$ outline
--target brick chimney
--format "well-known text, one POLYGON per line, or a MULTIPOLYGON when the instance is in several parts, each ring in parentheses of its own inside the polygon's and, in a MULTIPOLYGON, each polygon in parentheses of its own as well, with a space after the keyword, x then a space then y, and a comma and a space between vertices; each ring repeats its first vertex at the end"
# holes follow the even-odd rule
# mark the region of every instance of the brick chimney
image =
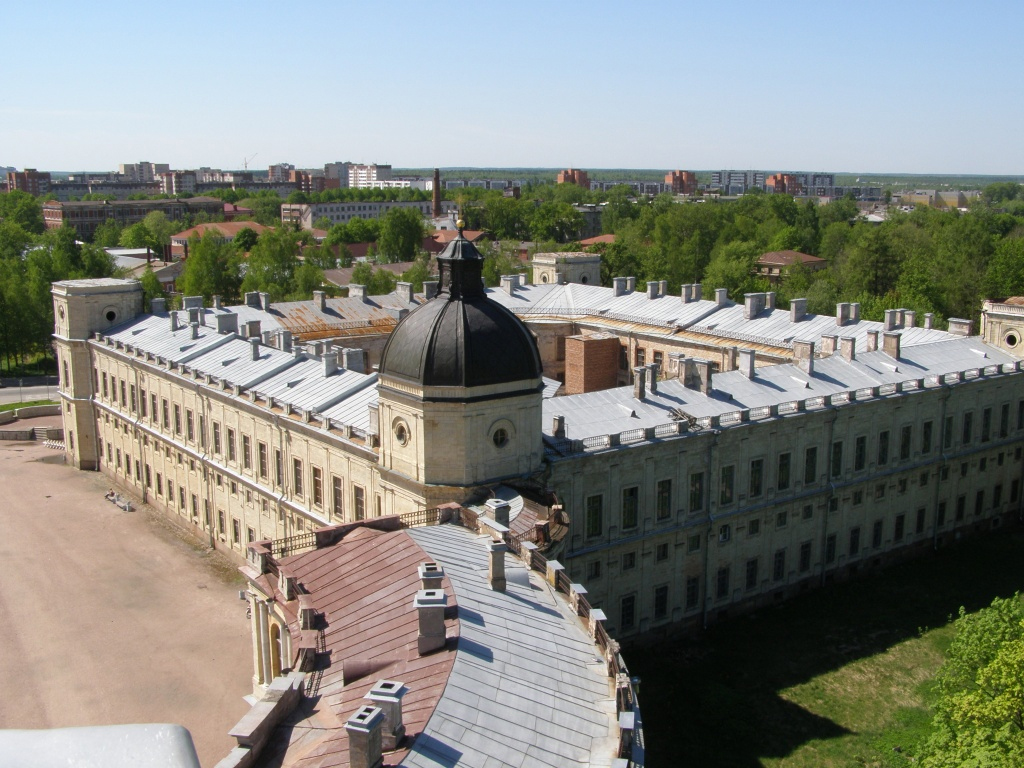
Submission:
POLYGON ((898 360, 900 356, 900 338, 901 334, 897 332, 887 332, 883 334, 883 352, 891 357, 898 360))
POLYGON ((823 334, 821 341, 821 351, 822 355, 833 355, 837 351, 839 338, 836 334, 823 334))
POLYGON ((813 341, 793 341, 794 357, 799 368, 809 375, 813 375, 814 371, 814 363, 815 345, 813 341))
POLYGON ((396 285, 395 293, 406 303, 412 303, 414 292, 412 283, 409 282, 399 281, 396 285))
POLYGON ((699 391, 708 396, 712 390, 712 371, 710 361, 694 358, 688 358, 683 361, 684 367, 683 384, 688 389, 699 391))
POLYGON ((879 332, 876 330, 868 330, 866 336, 866 352, 872 352, 878 350, 878 338, 879 332))
POLYGON ((506 527, 510 525, 510 505, 503 500, 496 498, 485 500, 485 505, 491 513, 495 522, 506 527))
POLYGON ((494 591, 499 591, 504 592, 506 588, 505 563, 505 553, 508 549, 503 542, 492 542, 487 543, 489 558, 489 564, 488 579, 490 588, 494 591))
POLYGON ((659 368, 659 364, 655 363, 650 363, 645 366, 648 370, 647 382, 648 390, 652 395, 657 393, 659 368))
POLYGON ((418 615, 418 651, 421 656, 443 648, 446 641, 444 614, 447 603, 447 598, 444 592, 438 588, 431 590, 419 590, 414 597, 414 606, 418 615))
POLYGON ((646 395, 646 379, 647 369, 644 365, 633 369, 634 373, 634 388, 633 395, 636 400, 644 400, 646 395))
POLYGON ((442 590, 442 583, 444 576, 444 569, 436 563, 427 561, 418 565, 418 577, 419 575, 422 590, 442 590))
POLYGON ((313 291, 312 298, 314 307, 321 312, 326 311, 326 293, 323 291, 313 291))
POLYGON ((807 298, 797 298, 790 301, 790 322, 794 323, 803 320, 806 314, 807 298))
POLYGON ((356 284, 349 284, 349 298, 359 299, 361 301, 365 303, 366 301, 366 288, 364 285, 356 284))
POLYGON ((384 714, 380 708, 369 706, 362 706, 344 724, 349 737, 349 758, 351 768, 379 768, 383 765, 382 742, 382 728, 384 721, 384 714))
POLYGON ((948 325, 948 332, 953 335, 966 337, 971 335, 972 329, 972 321, 968 319, 953 318, 949 318, 948 325))
POLYGON ((854 337, 842 337, 840 340, 840 349, 842 358, 848 362, 854 362, 856 355, 855 349, 856 345, 856 341, 854 337))
POLYGON ((744 376, 751 379, 755 377, 755 354, 754 350, 746 349, 740 349, 738 352, 738 367, 744 376))
POLYGON ((382 746, 385 751, 391 751, 395 749, 405 736, 405 727, 403 722, 402 705, 402 699, 408 690, 402 682, 389 680, 379 680, 364 697, 383 712, 384 718, 381 731, 382 735, 382 746))

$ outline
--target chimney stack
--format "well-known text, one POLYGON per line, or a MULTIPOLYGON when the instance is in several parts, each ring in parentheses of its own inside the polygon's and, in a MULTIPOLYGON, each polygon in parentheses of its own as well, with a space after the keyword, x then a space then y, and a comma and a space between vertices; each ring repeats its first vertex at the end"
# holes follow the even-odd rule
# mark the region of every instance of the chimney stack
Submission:
POLYGON ((904 319, 904 328, 912 328, 916 327, 916 312, 908 309, 904 311, 903 315, 904 319))
POLYGON ((418 575, 420 579, 422 590, 443 590, 442 583, 444 575, 443 568, 436 563, 428 561, 420 564, 418 568, 418 575))
POLYGON ((217 332, 221 334, 237 333, 238 329, 238 315, 233 312, 224 312, 226 313, 216 315, 217 332))
POLYGON ((924 318, 924 328, 929 330, 933 329, 934 317, 934 313, 925 313, 924 318))
POLYGON ((279 331, 279 348, 283 351, 288 352, 292 352, 292 335, 291 331, 283 329, 279 331))
POLYGON ((323 369, 325 377, 329 377, 337 371, 338 367, 338 354, 334 352, 323 354, 323 369))
POLYGON ((150 310, 151 314, 164 314, 166 311, 166 298, 151 298, 150 310))
POLYGON ((504 592, 506 588, 505 563, 505 553, 507 549, 504 543, 500 542, 489 542, 487 545, 489 556, 489 568, 488 575, 489 585, 492 590, 504 592))
POLYGON ((802 321, 806 314, 806 310, 807 298, 797 298, 790 301, 790 322, 794 323, 802 321))
POLYGON ((744 295, 744 319, 749 320, 754 318, 761 312, 764 307, 765 301, 765 293, 748 293, 744 295))
POLYGON ((366 288, 364 285, 354 284, 349 284, 349 298, 359 299, 361 301, 365 303, 366 301, 366 288))
POLYGON ((647 385, 649 392, 653 395, 657 393, 657 383, 660 364, 654 363, 650 363, 645 366, 649 372, 647 376, 647 385))
POLYGON ((837 350, 839 338, 837 335, 831 334, 823 334, 821 342, 821 351, 822 355, 833 355, 837 350))
POLYGON ((894 359, 899 359, 900 355, 900 338, 901 334, 897 332, 886 332, 883 336, 883 352, 894 359))
POLYGON ((178 319, 176 311, 170 311, 170 328, 172 333, 178 330, 178 319))
POLYGON ((661 280, 658 284, 658 293, 659 297, 663 297, 667 295, 667 290, 668 280, 661 280))
POLYGON ((441 200, 441 186, 439 169, 435 168, 433 173, 432 196, 432 217, 438 218, 442 215, 441 200))
POLYGON ((414 606, 418 615, 418 651, 421 656, 444 647, 446 641, 444 619, 444 614, 447 603, 446 594, 441 590, 419 590, 414 597, 414 606))
POLYGON ((495 522, 506 527, 510 526, 510 505, 503 500, 496 498, 486 500, 485 505, 490 511, 495 522))
POLYGON ((325 312, 326 308, 326 293, 323 291, 313 291, 312 297, 314 308, 321 312, 325 312))
POLYGON ((195 340, 199 338, 199 322, 190 322, 191 334, 191 339, 195 340))
POLYGON ((270 293, 262 292, 259 294, 260 298, 260 304, 261 308, 265 311, 270 311, 270 293))
POLYGON ((771 291, 764 294, 765 300, 765 308, 769 310, 774 310, 776 302, 776 292, 771 291))
POLYGON ((424 281, 423 285, 425 297, 428 301, 429 300, 437 296, 438 292, 438 281, 424 281))
POLYGON ((219 295, 213 295, 212 300, 213 308, 216 310, 222 310, 222 297, 219 295))
POLYGON ((860 320, 860 303, 854 302, 849 304, 849 321, 853 323, 858 323, 860 320))
POLYGON ((866 335, 866 352, 872 352, 878 350, 878 338, 879 332, 876 330, 869 330, 866 335))
POLYGON ((188 317, 188 321, 189 325, 196 324, 198 325, 199 321, 199 314, 201 310, 195 307, 191 307, 187 309, 188 317))
POLYGON ((406 730, 403 722, 402 705, 402 699, 408 690, 401 681, 379 680, 364 697, 371 702, 382 711, 384 718, 382 726, 382 744, 384 751, 393 751, 401 742, 405 735, 406 730))
POLYGON ((397 281, 395 293, 406 303, 412 303, 414 294, 412 282, 397 281))
POLYGON ((738 366, 743 375, 749 379, 755 378, 755 351, 748 349, 742 349, 738 351, 738 366))
POLYGON ((552 433, 553 437, 563 439, 566 437, 565 422, 565 417, 562 415, 555 415, 553 419, 552 433))
POLYGON ((518 281, 515 276, 503 275, 500 279, 501 289, 511 296, 514 292, 518 281))
POLYGON ((683 304, 689 303, 693 300, 692 297, 692 288, 691 284, 683 284, 681 287, 681 299, 683 304))
POLYGON ((856 352, 855 354, 856 341, 854 337, 844 337, 840 339, 840 349, 842 358, 848 362, 852 362, 855 360, 856 352))
POLYGON ((644 400, 646 393, 646 380, 647 368, 643 366, 633 368, 634 374, 634 391, 633 395, 636 400, 644 400))
POLYGON ((250 320, 245 322, 246 332, 246 337, 250 339, 255 338, 259 339, 261 336, 261 320, 250 320))
POLYGON ((889 309, 884 311, 884 331, 893 331, 897 327, 898 319, 898 310, 894 309, 889 309))
POLYGON ((653 299, 658 298, 658 293, 659 283, 656 281, 647 281, 647 299, 653 299))
POLYGON ((635 276, 628 276, 624 279, 626 280, 625 287, 627 293, 634 292, 636 284, 636 280, 635 276))
POLYGON ((369 706, 362 706, 344 724, 349 737, 349 758, 351 768, 380 768, 383 763, 382 738, 382 728, 384 720, 384 714, 380 708, 369 706))
POLYGON ((836 325, 841 327, 849 320, 850 314, 850 303, 837 303, 836 308, 836 325))
POLYGON ((972 321, 968 319, 950 318, 948 322, 948 332, 953 335, 965 337, 970 336, 972 331, 972 321))
POLYGON ((244 296, 244 302, 247 307, 260 308, 260 297, 258 292, 246 292, 244 296))
POLYGON ((813 341, 793 341, 794 355, 796 362, 800 369, 809 375, 813 376, 814 370, 814 363, 815 345, 813 341))
POLYGON ((344 348, 342 352, 343 367, 348 370, 358 373, 366 373, 365 351, 361 349, 349 348, 344 348))
POLYGON ((251 359, 254 361, 258 360, 260 356, 260 338, 258 335, 248 338, 251 346, 251 359))
POLYGON ((626 292, 626 287, 627 279, 624 277, 615 277, 612 279, 613 285, 613 297, 623 296, 626 292))
POLYGON ((683 361, 684 365, 683 385, 688 389, 699 391, 708 396, 712 390, 712 374, 710 361, 693 358, 688 358, 683 361))
POLYGON ((715 301, 717 305, 721 306, 725 306, 728 302, 728 293, 727 289, 723 288, 716 288, 715 291, 715 301))

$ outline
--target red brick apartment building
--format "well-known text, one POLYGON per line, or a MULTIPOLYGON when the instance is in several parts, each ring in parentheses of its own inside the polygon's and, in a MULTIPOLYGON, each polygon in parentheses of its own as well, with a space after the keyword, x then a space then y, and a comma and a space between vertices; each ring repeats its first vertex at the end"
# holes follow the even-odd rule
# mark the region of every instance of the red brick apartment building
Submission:
POLYGON ((36 196, 48 194, 50 188, 51 176, 50 172, 39 172, 35 169, 27 168, 22 172, 7 172, 7 191, 21 190, 36 196))
POLYGON ((665 175, 665 182, 666 186, 671 186, 671 192, 675 194, 692 195, 696 194, 697 188, 697 182, 695 172, 687 171, 674 170, 665 175))
POLYGON ((571 168, 558 172, 557 183, 561 184, 565 183, 574 184, 589 190, 590 184, 587 172, 582 170, 571 168))

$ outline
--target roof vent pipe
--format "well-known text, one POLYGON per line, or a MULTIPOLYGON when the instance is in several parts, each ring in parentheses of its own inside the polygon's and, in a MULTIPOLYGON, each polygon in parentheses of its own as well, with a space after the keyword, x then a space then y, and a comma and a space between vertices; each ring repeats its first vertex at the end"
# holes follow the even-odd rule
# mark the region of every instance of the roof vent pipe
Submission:
POLYGON ((178 319, 176 310, 170 313, 170 328, 172 332, 178 331, 178 319))
POLYGON ((644 366, 633 368, 634 372, 634 390, 633 395, 636 400, 644 400, 646 393, 646 380, 647 368, 644 366))

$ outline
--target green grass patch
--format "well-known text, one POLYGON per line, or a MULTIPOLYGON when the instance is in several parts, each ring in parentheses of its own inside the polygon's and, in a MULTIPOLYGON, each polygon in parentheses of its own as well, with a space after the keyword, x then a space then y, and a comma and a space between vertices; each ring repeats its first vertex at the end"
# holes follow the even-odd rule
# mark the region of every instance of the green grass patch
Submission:
POLYGON ((920 558, 850 582, 815 590, 785 603, 725 622, 700 634, 625 652, 632 673, 642 678, 640 693, 648 752, 652 765, 761 766, 772 768, 896 768, 912 764, 909 759, 930 728, 931 683, 954 633, 949 621, 963 604, 970 612, 1024 588, 1024 558, 1020 557, 1024 533, 1002 530, 936 552, 924 552, 920 558))
POLYGON ((0 412, 3 412, 15 410, 26 407, 42 405, 56 405, 57 401, 45 400, 37 400, 33 401, 14 403, 0 404, 0 412))

